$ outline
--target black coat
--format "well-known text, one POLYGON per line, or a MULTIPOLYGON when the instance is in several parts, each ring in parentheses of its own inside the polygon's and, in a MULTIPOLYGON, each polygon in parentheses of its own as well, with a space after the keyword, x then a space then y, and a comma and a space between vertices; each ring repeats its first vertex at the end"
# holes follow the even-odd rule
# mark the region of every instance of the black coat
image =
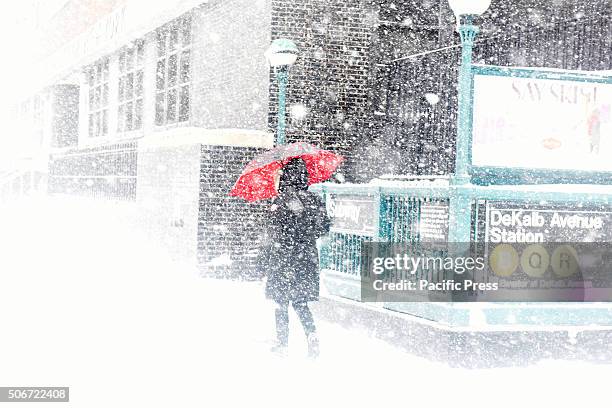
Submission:
POLYGON ((267 222, 267 234, 269 239, 267 255, 268 265, 267 271, 266 296, 278 302, 311 301, 318 300, 319 294, 319 272, 318 251, 316 245, 316 239, 329 232, 329 218, 321 198, 313 193, 306 190, 307 186, 299 183, 289 186, 287 182, 281 178, 280 194, 274 200, 269 212, 267 222))

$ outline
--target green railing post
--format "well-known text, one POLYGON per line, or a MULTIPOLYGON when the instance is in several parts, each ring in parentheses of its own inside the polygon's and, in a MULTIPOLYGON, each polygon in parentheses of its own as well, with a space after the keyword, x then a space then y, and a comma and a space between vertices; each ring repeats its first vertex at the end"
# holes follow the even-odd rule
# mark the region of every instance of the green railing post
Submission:
POLYGON ((469 169, 471 156, 470 152, 471 148, 472 130, 472 125, 471 121, 473 105, 472 96, 473 77, 472 76, 472 52, 475 38, 479 31, 478 27, 472 24, 473 16, 465 16, 459 28, 462 46, 462 55, 459 73, 458 92, 458 108, 457 129, 456 150, 455 173, 454 178, 455 184, 466 184, 470 183, 469 169))
POLYGON ((278 94, 278 115, 277 132, 276 145, 281 145, 285 143, 286 114, 286 94, 288 79, 288 74, 289 66, 284 65, 277 68, 276 73, 278 84, 279 89, 278 94))
POLYGON ((450 192, 449 207, 449 221, 448 238, 449 242, 460 243, 469 243, 471 236, 471 208, 472 200, 463 189, 451 188, 450 192))
POLYGON ((383 195, 379 188, 377 194, 377 208, 378 218, 377 227, 377 231, 374 237, 374 241, 389 241, 388 221, 387 212, 387 196, 383 195))
MULTIPOLYGON (((325 269, 329 268, 329 265, 331 261, 331 257, 330 238, 331 232, 325 237, 321 237, 319 240, 320 247, 319 248, 319 260, 320 268, 325 269)), ((327 203, 328 195, 326 191, 325 184, 321 188, 321 197, 326 207, 327 207, 327 203)))
POLYGON ((462 56, 458 82, 458 110, 457 127, 455 173, 451 180, 452 184, 449 213, 449 242, 457 242, 468 243, 470 239, 471 219, 471 199, 468 195, 471 183, 469 171, 471 159, 472 125, 472 111, 473 107, 472 92, 473 83, 472 70, 472 52, 475 38, 479 31, 478 27, 472 24, 474 16, 465 14, 461 19, 459 30, 462 46, 462 56))

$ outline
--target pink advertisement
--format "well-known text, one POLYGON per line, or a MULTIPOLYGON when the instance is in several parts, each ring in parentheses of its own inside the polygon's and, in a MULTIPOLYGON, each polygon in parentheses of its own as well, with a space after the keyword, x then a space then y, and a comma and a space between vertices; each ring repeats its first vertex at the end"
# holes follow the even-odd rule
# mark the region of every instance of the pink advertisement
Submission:
POLYGON ((521 168, 603 171, 612 171, 612 84, 564 80, 521 78, 480 75, 475 75, 474 82, 473 154, 473 166, 495 166, 521 168))

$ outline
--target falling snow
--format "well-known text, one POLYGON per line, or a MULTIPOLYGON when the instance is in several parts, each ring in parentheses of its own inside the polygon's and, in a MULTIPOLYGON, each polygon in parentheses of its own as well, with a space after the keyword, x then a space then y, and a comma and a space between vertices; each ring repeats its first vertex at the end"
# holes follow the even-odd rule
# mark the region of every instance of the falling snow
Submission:
POLYGON ((541 245, 527 247, 549 262, 540 270, 515 250, 497 256, 504 269, 483 272, 482 281, 539 289, 580 283, 593 302, 537 302, 518 290, 502 302, 444 302, 434 296, 405 298, 400 302, 369 301, 364 294, 370 242, 391 243, 421 250, 424 244, 464 237, 478 254, 494 254, 492 243, 542 238, 543 243, 606 244, 612 240, 612 0, 529 0, 211 0, 127 1, 27 0, 8 6, 0 19, 3 55, 0 121, 0 308, 5 330, 0 338, 0 386, 70 386, 71 406, 388 406, 416 404, 464 406, 603 406, 612 368, 609 252, 603 249, 577 262, 579 273, 564 276, 541 245), (479 31, 469 55, 458 29, 479 31), (487 9, 480 15, 455 17, 462 5, 487 9), (270 293, 270 284, 290 301, 289 306, 270 293))

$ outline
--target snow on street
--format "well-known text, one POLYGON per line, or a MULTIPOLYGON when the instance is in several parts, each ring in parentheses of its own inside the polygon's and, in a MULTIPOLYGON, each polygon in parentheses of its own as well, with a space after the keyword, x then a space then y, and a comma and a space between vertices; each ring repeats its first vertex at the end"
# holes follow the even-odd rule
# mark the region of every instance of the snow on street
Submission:
POLYGON ((200 279, 196 270, 173 264, 166 252, 125 221, 137 211, 128 203, 99 203, 90 200, 47 199, 25 200, 3 208, 0 217, 0 280, 0 314, 3 320, 0 341, 0 386, 70 386, 70 407, 178 407, 407 406, 515 406, 520 400, 524 406, 576 406, 609 399, 608 384, 612 367, 573 362, 549 361, 531 367, 474 370, 452 369, 437 363, 432 363, 354 330, 347 330, 332 323, 318 321, 322 346, 322 357, 316 362, 305 359, 305 341, 296 317, 292 314, 291 355, 285 359, 273 356, 267 351, 274 334, 272 305, 263 299, 262 284, 200 279))

